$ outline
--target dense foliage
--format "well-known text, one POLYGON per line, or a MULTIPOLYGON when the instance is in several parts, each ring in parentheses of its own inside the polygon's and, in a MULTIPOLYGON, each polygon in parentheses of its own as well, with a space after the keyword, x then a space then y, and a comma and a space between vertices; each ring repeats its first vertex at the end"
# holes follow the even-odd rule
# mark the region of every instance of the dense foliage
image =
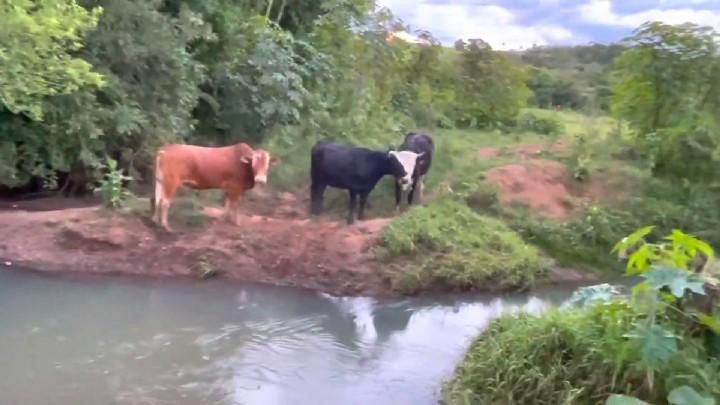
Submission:
POLYGON ((372 0, 335 0, 302 5, 287 1, 173 0, 47 0, 39 3, 15 0, 0 10, 3 20, 0 65, 9 80, 0 81, 0 187, 22 187, 34 182, 50 189, 73 183, 84 185, 102 178, 103 163, 108 155, 135 180, 146 180, 153 152, 158 145, 170 142, 225 144, 242 141, 295 143, 324 136, 362 144, 367 139, 416 126, 479 127, 511 122, 530 95, 524 68, 479 40, 458 43, 455 50, 440 46, 429 33, 421 33, 422 44, 387 39, 389 33, 403 26, 387 9, 377 9, 372 0))
POLYGON ((528 86, 534 93, 531 99, 531 104, 543 108, 567 108, 591 111, 609 111, 609 105, 610 87, 608 73, 614 58, 626 48, 621 44, 604 45, 600 44, 592 44, 569 47, 535 47, 520 53, 512 53, 514 57, 531 66, 528 82, 528 86))
POLYGON ((73 0, 46 0, 40 1, 18 0, 4 1, 0 9, 0 20, 4 22, 0 27, 0 69, 3 73, 0 79, 0 102, 9 110, 15 113, 24 113, 34 119, 39 119, 43 116, 41 103, 44 96, 69 93, 86 86, 97 86, 103 83, 101 75, 92 71, 92 65, 81 58, 73 57, 72 52, 80 48, 87 33, 97 26, 98 17, 102 14, 102 8, 97 7, 86 9, 80 6, 73 0))
POLYGON ((638 146, 648 160, 655 173, 697 181, 703 181, 715 178, 718 173, 717 157, 720 150, 720 57, 718 51, 720 36, 711 28, 688 24, 673 26, 655 22, 649 22, 640 27, 633 36, 626 40, 630 48, 619 56, 614 63, 612 110, 615 115, 627 121, 634 132, 638 146))

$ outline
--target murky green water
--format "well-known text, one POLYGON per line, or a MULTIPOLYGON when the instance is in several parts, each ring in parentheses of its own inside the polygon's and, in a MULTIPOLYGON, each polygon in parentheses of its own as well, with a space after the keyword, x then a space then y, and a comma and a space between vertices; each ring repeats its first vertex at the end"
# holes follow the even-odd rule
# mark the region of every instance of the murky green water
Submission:
POLYGON ((449 376, 474 336, 503 311, 542 311, 550 303, 558 303, 569 296, 570 291, 559 289, 528 296, 500 297, 481 295, 380 302, 366 298, 340 299, 306 291, 232 283, 221 280, 202 282, 108 278, 79 280, 24 272, 1 270, 0 283, 0 404, 312 404, 415 405, 436 403, 441 382, 449 376))

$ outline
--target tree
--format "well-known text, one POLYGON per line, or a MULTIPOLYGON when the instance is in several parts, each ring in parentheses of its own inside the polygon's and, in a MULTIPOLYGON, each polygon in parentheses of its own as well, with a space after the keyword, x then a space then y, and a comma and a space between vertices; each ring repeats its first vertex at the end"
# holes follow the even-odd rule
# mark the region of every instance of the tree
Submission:
POLYGON ((472 39, 467 42, 460 40, 456 42, 455 49, 459 52, 457 86, 459 121, 470 126, 479 126, 498 123, 514 118, 525 104, 530 96, 530 92, 525 84, 526 78, 525 70, 512 63, 508 57, 503 54, 493 51, 489 44, 480 39, 472 39))
POLYGON ((73 0, 4 0, 0 6, 0 72, 0 101, 4 107, 14 113, 22 113, 37 121, 42 118, 42 101, 45 96, 70 93, 86 86, 97 87, 103 85, 103 77, 98 73, 93 71, 90 63, 72 55, 83 46, 83 41, 88 32, 94 29, 102 12, 102 8, 98 7, 88 10, 80 6, 73 0))
MULTIPOLYGON (((34 102, 43 112, 43 121, 33 121, 8 109, 0 110, 0 187, 16 187, 41 180, 50 190, 69 182, 80 186, 98 179, 106 156, 113 159, 136 180, 146 180, 157 145, 173 142, 189 142, 208 145, 239 142, 294 143, 303 138, 332 138, 382 148, 399 132, 418 126, 484 125, 512 119, 528 97, 524 70, 503 54, 469 43, 460 53, 440 46, 428 33, 420 33, 428 44, 386 40, 388 33, 408 28, 387 9, 376 9, 374 0, 314 0, 307 2, 276 0, 77 0, 76 12, 104 9, 93 34, 84 43, 66 47, 68 55, 104 77, 104 86, 85 85, 37 94, 34 102)), ((34 85, 26 76, 12 82, 19 90, 34 85)), ((8 28, 2 27, 14 41, 21 36, 8 28)))
POLYGON ((635 133, 637 142, 646 151, 655 172, 697 179, 711 177, 717 173, 714 161, 720 146, 720 135, 717 124, 719 64, 718 47, 719 35, 711 28, 693 24, 669 25, 657 22, 650 22, 643 25, 626 41, 631 47, 617 58, 614 65, 614 81, 611 107, 614 115, 627 121, 635 133))
POLYGON ((0 148, 3 154, 0 164, 0 185, 15 186, 24 184, 34 177, 52 178, 58 173, 71 173, 74 180, 81 185, 98 176, 96 170, 107 154, 119 161, 137 179, 151 167, 151 158, 158 144, 184 140, 193 132, 192 112, 200 96, 199 85, 204 78, 203 66, 194 59, 188 49, 191 42, 209 34, 204 22, 184 7, 178 18, 158 12, 160 1, 132 0, 87 0, 82 4, 89 9, 103 7, 104 11, 95 31, 77 56, 103 74, 106 84, 100 89, 85 87, 72 93, 47 97, 41 104, 46 117, 42 123, 31 123, 16 115, 0 121, 0 148))

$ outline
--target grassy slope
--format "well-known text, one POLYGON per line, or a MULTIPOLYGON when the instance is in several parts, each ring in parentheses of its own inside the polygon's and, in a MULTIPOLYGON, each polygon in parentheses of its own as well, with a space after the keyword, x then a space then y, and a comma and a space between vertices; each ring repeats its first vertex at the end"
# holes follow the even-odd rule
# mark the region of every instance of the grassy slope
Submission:
MULTIPOLYGON (((654 223, 665 229, 676 226, 715 242, 718 238, 705 234, 720 226, 720 213, 712 211, 714 196, 697 189, 687 190, 672 182, 651 180, 648 169, 625 157, 629 148, 623 145, 623 133, 612 120, 606 117, 589 117, 578 113, 529 109, 532 114, 560 119, 565 129, 558 138, 522 132, 462 130, 430 130, 436 142, 436 153, 427 182, 425 209, 410 209, 386 234, 379 255, 386 263, 387 277, 400 289, 408 291, 431 287, 437 282, 459 287, 473 287, 493 282, 491 287, 512 285, 529 286, 544 274, 546 262, 536 255, 525 256, 527 244, 538 248, 560 265, 591 270, 601 269, 618 271, 618 263, 609 253, 612 244, 639 226, 654 223), (549 220, 517 207, 498 207, 493 190, 484 181, 484 173, 490 168, 518 161, 511 149, 522 144, 549 145, 560 139, 574 146, 562 153, 546 152, 541 158, 561 160, 573 172, 580 162, 589 170, 590 178, 617 178, 620 186, 607 191, 615 194, 625 189, 630 192, 613 203, 593 204, 581 209, 580 215, 564 222, 549 220), (459 235, 442 244, 432 243, 418 254, 408 254, 407 249, 393 249, 393 240, 425 244, 426 235, 455 228, 459 235), (461 212, 470 219, 460 223, 454 215, 437 215, 448 209, 447 199, 471 209, 461 212), (512 258, 521 263, 528 257, 536 258, 520 267, 514 262, 504 266, 491 264, 479 256, 512 258), (496 245, 490 237, 483 240, 474 234, 484 232, 500 233, 499 239, 512 243, 496 245), (501 153, 493 158, 481 158, 477 150, 484 147, 498 148, 501 153), (458 257, 475 257, 459 264, 458 257), (524 266, 527 273, 521 277, 518 271, 524 266)), ((263 146, 282 158, 282 163, 271 170, 269 184, 274 191, 299 193, 301 200, 308 195, 309 153, 313 140, 299 140, 291 145, 272 141, 263 146)), ((391 178, 384 178, 371 195, 369 216, 394 216, 394 192, 391 178)), ((346 211, 347 192, 329 188, 326 195, 327 215, 341 220, 346 211)), ((401 142, 403 134, 368 134, 365 146, 382 149, 401 142)), ((217 203, 220 196, 211 193, 199 193, 217 203)), ((191 224, 199 221, 190 217, 191 224)))
MULTIPOLYGON (((436 144, 436 154, 426 184, 426 207, 407 211, 386 231, 378 256, 387 263, 386 272, 395 287, 408 293, 441 285, 460 288, 528 287, 545 274, 548 264, 527 241, 536 243, 526 227, 527 219, 516 209, 507 208, 500 210, 484 197, 489 189, 483 174, 490 168, 514 162, 518 159, 512 152, 513 147, 529 144, 549 146, 559 138, 569 141, 591 129, 597 134, 609 135, 613 128, 613 121, 605 117, 595 118, 576 113, 527 109, 533 114, 559 119, 565 128, 558 138, 526 132, 503 132, 499 130, 430 130, 436 144), (500 155, 490 158, 480 157, 478 150, 485 147, 498 148, 500 155), (455 237, 447 237, 449 232, 454 232, 455 237), (517 232, 527 237, 525 242, 517 232)), ((309 151, 313 141, 301 141, 291 145, 271 142, 265 146, 282 158, 282 164, 272 169, 271 183, 274 190, 299 192, 306 196, 309 179, 309 151)), ((384 178, 370 196, 370 216, 394 216, 394 192, 391 178, 384 178)), ((330 215, 340 218, 346 210, 347 194, 342 190, 327 189, 325 205, 330 215)), ((365 146, 380 149, 401 143, 403 135, 399 134, 369 135, 365 146)), ((529 214, 536 226, 543 227, 560 226, 551 221, 529 214)), ((545 154, 546 159, 569 159, 545 154)), ((554 247, 547 244, 537 243, 542 247, 554 247)))
MULTIPOLYGON (((637 351, 623 335, 630 327, 636 309, 626 305, 614 304, 610 307, 568 311, 553 311, 542 317, 524 315, 519 318, 505 316, 492 323, 487 331, 476 339, 444 390, 444 404, 491 403, 603 403, 611 393, 624 393, 662 404, 671 388, 686 384, 715 397, 720 398, 720 363, 711 360, 698 337, 683 336, 678 353, 667 364, 656 370, 654 390, 648 391, 643 368, 638 367, 637 351)), ((590 267, 617 268, 619 264, 609 252, 613 244, 639 226, 655 224, 661 234, 678 227, 703 238, 716 247, 720 244, 720 215, 713 202, 720 198, 720 193, 707 185, 653 177, 641 161, 632 158, 635 154, 612 122, 603 119, 587 121, 578 114, 561 114, 569 131, 582 135, 568 156, 558 158, 572 168, 573 160, 585 154, 591 177, 614 176, 624 182, 626 194, 611 203, 591 204, 580 216, 564 222, 546 221, 534 215, 511 210, 501 210, 500 217, 527 241, 540 248, 561 264, 590 267)), ((537 110, 538 114, 556 114, 537 110)))
POLYGON ((384 267, 395 289, 408 293, 436 289, 467 289, 480 288, 488 290, 522 286, 532 286, 536 280, 544 277, 549 265, 540 255, 537 249, 527 244, 501 220, 477 214, 459 199, 444 197, 427 206, 420 207, 394 221, 385 231, 382 246, 379 250, 379 257, 389 259, 390 264, 384 267))
MULTIPOLYGON (((639 316, 637 309, 627 302, 616 302, 583 309, 553 310, 540 317, 531 315, 505 316, 491 323, 487 331, 477 338, 458 367, 454 377, 444 385, 443 403, 448 404, 603 404, 610 394, 621 393, 636 396, 652 403, 662 403, 672 388, 685 384, 715 396, 720 395, 720 362, 711 360, 698 337, 684 336, 679 345, 679 352, 667 363, 657 368, 655 376, 655 387, 650 391, 645 382, 646 376, 636 346, 624 336, 639 316)), ((664 319, 659 322, 672 322, 664 319)))

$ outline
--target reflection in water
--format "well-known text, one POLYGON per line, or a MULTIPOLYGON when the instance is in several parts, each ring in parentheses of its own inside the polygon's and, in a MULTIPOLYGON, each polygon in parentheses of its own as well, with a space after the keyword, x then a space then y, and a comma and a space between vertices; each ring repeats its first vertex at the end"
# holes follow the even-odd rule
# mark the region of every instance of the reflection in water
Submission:
POLYGON ((435 404, 441 382, 450 375, 473 337, 501 313, 523 311, 538 313, 568 297, 569 291, 545 291, 542 295, 505 297, 476 295, 379 302, 370 298, 342 298, 296 290, 245 285, 218 281, 199 283, 113 279, 76 281, 26 273, 2 272, 0 282, 0 403, 45 404, 107 403, 134 404, 435 404))

